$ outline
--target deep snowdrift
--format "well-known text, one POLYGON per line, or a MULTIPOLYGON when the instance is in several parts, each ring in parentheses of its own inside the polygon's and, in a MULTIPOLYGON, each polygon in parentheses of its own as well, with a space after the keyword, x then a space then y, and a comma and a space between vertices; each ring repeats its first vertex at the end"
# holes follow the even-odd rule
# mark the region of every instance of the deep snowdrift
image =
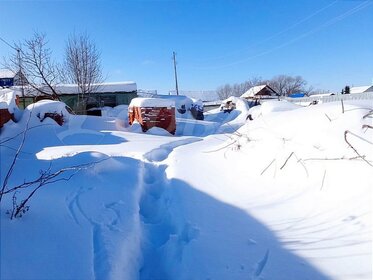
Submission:
MULTIPOLYGON (((340 102, 299 108, 279 102, 256 108, 257 114, 253 121, 246 120, 249 113, 245 103, 237 101, 237 109, 228 114, 216 111, 207 115, 205 121, 178 120, 178 136, 164 135, 157 130, 152 133, 141 133, 124 126, 120 118, 69 116, 69 122, 60 127, 51 120, 29 123, 26 139, 13 173, 9 181, 10 185, 36 178, 41 170, 57 170, 70 166, 92 163, 70 179, 42 187, 29 203, 30 209, 22 218, 10 220, 5 212, 12 207, 12 197, 6 195, 1 202, 0 279, 347 279, 371 279, 372 245, 371 237, 373 140, 372 115, 367 115, 373 108, 372 101, 345 102, 343 113, 340 102)), ((6 124, 0 134, 1 152, 1 182, 22 139, 22 132, 27 122, 27 118, 19 122, 6 124)), ((22 190, 17 195, 21 200, 27 190, 22 190)))

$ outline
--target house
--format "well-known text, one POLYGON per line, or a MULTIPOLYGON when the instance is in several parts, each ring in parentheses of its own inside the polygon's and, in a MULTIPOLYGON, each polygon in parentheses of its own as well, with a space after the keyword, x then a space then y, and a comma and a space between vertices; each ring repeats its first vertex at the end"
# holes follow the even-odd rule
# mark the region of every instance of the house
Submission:
POLYGON ((369 85, 371 86, 365 86, 355 87, 351 87, 350 90, 350 94, 355 94, 362 93, 373 92, 373 85, 369 85))
POLYGON ((7 69, 0 69, 0 87, 7 88, 14 86, 19 85, 19 74, 7 69))
POLYGON ((18 106, 18 96, 16 91, 8 89, 4 89, 0 90, 0 128, 2 128, 4 124, 5 124, 10 121, 10 120, 15 121, 14 112, 15 114, 16 109, 18 106))
MULTIPOLYGON (((137 97, 137 83, 130 81, 132 82, 121 82, 101 83, 93 85, 94 92, 87 94, 86 104, 84 104, 84 110, 88 110, 92 108, 98 108, 106 106, 113 107, 120 105, 129 105, 129 104, 133 98, 137 97)), ((59 99, 65 103, 75 111, 79 111, 81 104, 81 96, 78 85, 74 84, 61 84, 55 86, 55 91, 59 94, 59 99)), ((41 99, 50 99, 50 96, 42 95, 37 90, 27 87, 24 91, 24 96, 26 106, 41 99)), ((50 89, 46 88, 42 88, 40 89, 46 92, 50 92, 50 89)))
POLYGON ((277 97, 278 95, 275 90, 273 90, 270 86, 266 85, 259 85, 251 88, 243 94, 242 93, 241 98, 249 99, 253 99, 272 98, 277 97))
POLYGON ((129 119, 129 124, 132 125, 136 120, 141 126, 143 132, 145 132, 153 127, 158 127, 162 128, 166 130, 172 134, 175 134, 176 130, 175 102, 172 100, 156 98, 134 98, 131 102, 128 109, 129 119))

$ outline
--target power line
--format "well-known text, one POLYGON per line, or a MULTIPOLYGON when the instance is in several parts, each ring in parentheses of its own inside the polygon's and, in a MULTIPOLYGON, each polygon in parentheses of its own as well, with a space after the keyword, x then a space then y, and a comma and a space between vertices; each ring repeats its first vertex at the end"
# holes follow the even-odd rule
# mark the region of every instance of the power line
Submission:
POLYGON ((223 59, 238 53, 244 52, 255 46, 265 43, 281 35, 286 33, 291 30, 295 28, 303 23, 308 21, 312 18, 326 10, 336 4, 339 0, 334 0, 333 2, 319 9, 298 21, 292 24, 288 27, 282 30, 263 39, 250 44, 244 48, 241 49, 218 57, 207 59, 208 61, 215 60, 223 59))
POLYGON ((365 0, 364 2, 341 14, 312 29, 309 31, 304 33, 273 48, 256 54, 241 60, 230 63, 223 65, 218 66, 204 67, 193 66, 190 68, 197 69, 203 69, 207 70, 216 69, 221 69, 240 64, 259 57, 269 54, 277 50, 292 44, 302 39, 319 31, 324 28, 335 24, 340 21, 344 20, 344 19, 373 4, 373 0, 365 0))
POLYGON ((18 51, 20 50, 16 48, 9 43, 4 39, 1 37, 0 36, 0 40, 8 46, 14 50, 18 51))

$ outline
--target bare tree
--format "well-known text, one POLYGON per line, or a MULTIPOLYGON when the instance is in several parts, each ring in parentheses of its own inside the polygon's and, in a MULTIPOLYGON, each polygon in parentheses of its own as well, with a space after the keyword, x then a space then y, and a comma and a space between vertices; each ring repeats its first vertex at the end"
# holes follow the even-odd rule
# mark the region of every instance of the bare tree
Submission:
POLYGON ((228 97, 233 95, 233 90, 231 85, 230 84, 226 84, 223 86, 221 86, 217 88, 217 93, 221 101, 222 100, 227 99, 228 97))
POLYGON ((101 55, 95 44, 86 33, 78 35, 74 33, 68 39, 65 51, 65 58, 64 63, 65 67, 65 71, 68 81, 78 85, 79 92, 84 101, 87 94, 94 92, 97 88, 99 83, 103 81, 102 71, 100 57, 101 55))
POLYGON ((305 92, 308 94, 309 90, 304 87, 308 84, 307 83, 301 76, 296 76, 278 75, 269 80, 267 84, 272 88, 281 96, 287 96, 293 93, 305 92))
POLYGON ((240 96, 253 86, 256 86, 262 84, 263 82, 262 78, 258 77, 254 77, 242 83, 237 83, 232 85, 228 84, 222 86, 217 89, 217 93, 220 99, 225 99, 231 96, 240 96))
POLYGON ((61 82, 60 67, 52 58, 52 51, 47 47, 48 42, 46 39, 46 35, 41 33, 35 32, 31 39, 26 39, 22 42, 14 45, 14 49, 18 51, 5 62, 6 67, 16 73, 20 72, 20 77, 23 81, 22 84, 26 84, 41 94, 50 96, 54 99, 58 99, 58 94, 55 89, 55 86, 61 82))
POLYGON ((227 84, 217 89, 217 93, 221 99, 225 99, 231 96, 240 96, 252 87, 259 85, 269 85, 273 89, 281 96, 287 96, 293 93, 297 93, 301 92, 307 95, 312 95, 314 91, 313 86, 307 87, 307 81, 300 76, 296 76, 278 75, 269 80, 264 80, 259 77, 255 77, 248 80, 242 83, 234 84, 233 85, 227 84))

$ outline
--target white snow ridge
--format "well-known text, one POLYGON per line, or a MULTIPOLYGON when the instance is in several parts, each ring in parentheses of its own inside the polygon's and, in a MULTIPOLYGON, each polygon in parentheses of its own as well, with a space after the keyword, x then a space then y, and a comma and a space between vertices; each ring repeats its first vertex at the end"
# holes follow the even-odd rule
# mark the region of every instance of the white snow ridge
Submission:
MULTIPOLYGON (((306 107, 295 106, 284 101, 271 101, 250 109, 246 101, 240 98, 230 98, 236 107, 228 113, 217 109, 205 113, 204 120, 195 120, 187 114, 177 115, 175 136, 164 132, 159 128, 144 134, 137 123, 129 127, 125 118, 127 106, 106 110, 102 117, 70 115, 60 104, 55 109, 69 119, 61 126, 48 117, 42 123, 30 106, 19 121, 6 123, 0 132, 1 186, 5 186, 0 203, 0 279, 235 279, 288 280, 307 279, 372 280, 373 131, 373 105, 370 100, 348 101, 327 103, 306 107), (50 183, 42 186, 28 202, 29 210, 20 217, 9 219, 15 203, 21 203, 38 184, 19 188, 14 197, 11 188, 36 179, 47 171, 52 173, 70 167, 50 183)), ((45 108, 34 106, 39 115, 47 112, 45 108)))

